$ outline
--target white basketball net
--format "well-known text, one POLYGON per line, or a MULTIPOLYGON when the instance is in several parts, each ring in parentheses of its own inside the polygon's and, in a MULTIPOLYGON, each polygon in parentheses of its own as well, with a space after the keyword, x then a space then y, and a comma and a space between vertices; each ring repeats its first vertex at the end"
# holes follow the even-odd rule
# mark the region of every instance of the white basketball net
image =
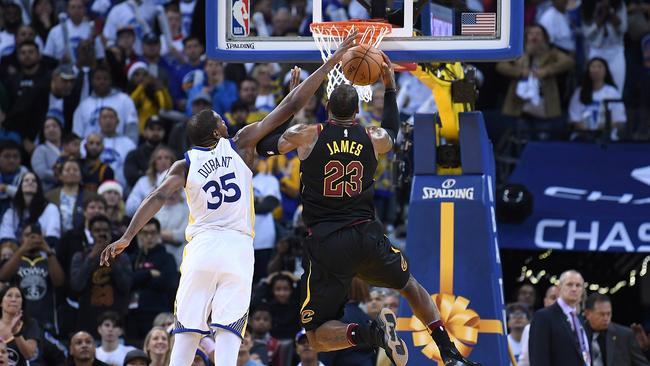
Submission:
MULTIPOLYGON (((310 26, 314 40, 320 50, 322 58, 324 62, 328 60, 338 48, 342 41, 354 30, 359 30, 359 35, 356 43, 377 47, 380 43, 386 34, 390 32, 392 28, 389 24, 369 22, 357 22, 357 24, 348 22, 326 22, 322 23, 312 23, 310 26)), ((328 73, 327 96, 329 97, 333 90, 339 85, 344 83, 353 85, 357 91, 360 99, 366 102, 372 101, 372 90, 371 86, 361 86, 352 84, 345 76, 342 72, 340 62, 328 73)))

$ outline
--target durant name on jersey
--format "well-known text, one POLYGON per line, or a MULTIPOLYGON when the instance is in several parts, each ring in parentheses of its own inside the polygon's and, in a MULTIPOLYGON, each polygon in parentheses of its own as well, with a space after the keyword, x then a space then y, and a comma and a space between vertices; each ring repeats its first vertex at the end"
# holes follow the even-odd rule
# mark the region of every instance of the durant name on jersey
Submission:
POLYGON ((209 175, 219 167, 229 167, 232 157, 228 156, 221 156, 221 164, 218 157, 210 160, 203 164, 201 168, 198 171, 199 174, 205 178, 208 178, 209 175))

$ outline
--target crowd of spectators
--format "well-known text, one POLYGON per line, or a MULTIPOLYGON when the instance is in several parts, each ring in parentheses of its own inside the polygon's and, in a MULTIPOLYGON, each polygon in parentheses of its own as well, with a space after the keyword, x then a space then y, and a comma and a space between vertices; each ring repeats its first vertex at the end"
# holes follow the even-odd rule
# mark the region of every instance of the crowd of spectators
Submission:
MULTIPOLYGON (((98 256, 104 247, 122 234, 142 199, 157 186, 173 162, 190 147, 184 128, 189 116, 209 107, 225 117, 230 135, 269 113, 288 91, 288 64, 266 63, 227 64, 206 58, 204 0, 141 1, 77 0, 3 0, 0 10, 0 303, 0 361, 7 356, 10 365, 169 364, 173 305, 189 212, 182 193, 169 198, 162 210, 144 227, 127 253, 120 255, 110 267, 98 267, 98 256)), ((650 4, 649 0, 526 0, 525 54, 517 60, 475 65, 482 73, 481 106, 515 118, 518 131, 533 139, 555 138, 586 140, 605 135, 610 140, 645 139, 650 138, 650 4)), ((254 172, 255 213, 255 281, 248 328, 237 365, 318 365, 318 359, 301 332, 298 319, 298 281, 304 270, 301 260, 300 180, 298 156, 290 154, 259 161, 254 172)), ((304 0, 256 0, 252 2, 252 32, 278 36, 304 33, 310 11, 304 0)), ((375 181, 377 214, 394 240, 405 217, 393 185, 393 153, 380 158, 375 181)), ((355 280, 344 317, 358 322, 374 318, 383 305, 396 308, 400 296, 355 280)), ((404 121, 417 112, 437 110, 429 90, 410 74, 400 74, 398 102, 404 121)), ((384 365, 389 360, 366 349, 319 356, 327 364, 384 365)), ((326 19, 367 18, 367 11, 356 1, 326 1, 326 19)), ((324 122, 327 117, 323 95, 319 92, 294 118, 294 123, 324 122)), ((531 307, 509 306, 512 347, 516 352, 531 307)), ((374 86, 374 101, 361 105, 360 123, 380 125, 383 86, 374 86)), ((490 10, 493 1, 440 0, 442 4, 475 11, 490 10)), ((211 341, 205 338, 193 364, 209 365, 213 356, 211 341)))

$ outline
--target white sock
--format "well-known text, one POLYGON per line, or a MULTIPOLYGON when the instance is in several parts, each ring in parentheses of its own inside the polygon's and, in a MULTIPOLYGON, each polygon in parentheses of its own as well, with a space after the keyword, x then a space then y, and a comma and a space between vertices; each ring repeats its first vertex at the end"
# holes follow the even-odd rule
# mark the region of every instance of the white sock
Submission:
POLYGON ((229 366, 236 365, 239 351, 242 340, 241 338, 232 332, 227 330, 219 329, 215 336, 215 357, 214 355, 215 366, 229 366))
POLYGON ((202 337, 201 334, 194 332, 185 332, 183 333, 178 333, 174 335, 174 342, 171 354, 170 365, 177 366, 190 366, 193 362, 197 348, 202 337))

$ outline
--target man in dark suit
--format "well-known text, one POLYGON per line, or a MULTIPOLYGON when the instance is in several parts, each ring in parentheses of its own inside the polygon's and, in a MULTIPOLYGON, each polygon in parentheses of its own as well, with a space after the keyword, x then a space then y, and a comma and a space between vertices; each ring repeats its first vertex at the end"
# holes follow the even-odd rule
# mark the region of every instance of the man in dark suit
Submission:
POLYGON ((587 320, 586 331, 591 342, 592 366, 650 366, 650 364, 642 353, 638 343, 635 338, 633 331, 629 328, 612 322, 612 309, 611 302, 608 296, 596 293, 592 293, 588 298, 585 307, 585 315, 587 320))
POLYGON ((582 323, 579 317, 577 308, 584 290, 584 281, 580 273, 574 270, 564 271, 560 277, 559 284, 560 295, 556 303, 546 308, 539 310, 534 316, 531 323, 529 345, 530 366, 580 366, 591 365, 589 345, 588 339, 582 323))

